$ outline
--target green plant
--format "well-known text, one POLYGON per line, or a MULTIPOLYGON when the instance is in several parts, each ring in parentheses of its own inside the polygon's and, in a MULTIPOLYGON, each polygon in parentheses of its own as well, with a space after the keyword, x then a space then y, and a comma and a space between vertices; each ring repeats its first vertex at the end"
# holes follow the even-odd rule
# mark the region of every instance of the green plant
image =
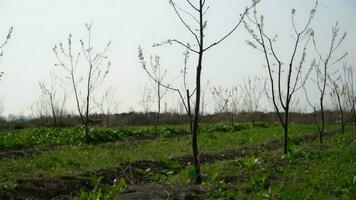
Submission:
POLYGON ((262 161, 258 158, 257 158, 253 155, 250 156, 244 159, 238 159, 237 162, 242 166, 249 169, 254 167, 260 163, 262 161))
POLYGON ((204 182, 202 186, 206 186, 209 192, 208 193, 208 197, 212 199, 230 199, 236 196, 237 194, 237 192, 235 188, 230 187, 226 185, 224 180, 219 180, 219 173, 217 172, 215 172, 210 175, 211 176, 206 176, 206 182, 204 182))
POLYGON ((188 179, 188 182, 189 184, 194 183, 196 176, 196 172, 194 168, 194 166, 191 166, 191 165, 187 167, 186 171, 188 179))
POLYGON ((90 192, 89 193, 85 192, 81 192, 80 196, 73 198, 76 200, 111 200, 116 199, 116 195, 121 191, 127 187, 127 185, 124 179, 120 178, 119 180, 115 179, 113 185, 109 186, 101 184, 102 177, 92 177, 91 179, 93 186, 94 184, 94 189, 90 192))
POLYGON ((17 187, 17 184, 11 183, 7 183, 3 184, 0 184, 0 190, 13 191, 15 191, 17 187))
POLYGON ((268 189, 269 185, 268 180, 269 175, 260 175, 256 176, 253 180, 252 178, 251 184, 252 188, 257 189, 255 190, 262 189, 268 189))

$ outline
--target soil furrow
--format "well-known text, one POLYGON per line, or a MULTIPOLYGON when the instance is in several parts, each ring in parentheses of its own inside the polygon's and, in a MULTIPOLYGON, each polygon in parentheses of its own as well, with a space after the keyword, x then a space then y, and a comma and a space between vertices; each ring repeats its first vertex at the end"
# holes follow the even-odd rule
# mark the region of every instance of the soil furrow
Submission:
MULTIPOLYGON (((117 167, 90 172, 85 173, 78 177, 57 177, 49 179, 29 180, 20 180, 16 181, 14 190, 1 189, 0 194, 0 199, 8 199, 12 197, 16 199, 70 199, 81 191, 90 191, 94 188, 90 181, 91 176, 102 177, 102 183, 107 184, 113 184, 115 179, 124 178, 127 182, 131 184, 128 189, 123 192, 123 195, 129 197, 143 193, 150 188, 147 184, 152 181, 151 176, 156 174, 169 173, 177 173, 183 168, 191 164, 191 158, 190 154, 172 158, 172 161, 177 162, 182 166, 181 168, 171 167, 167 162, 157 161, 146 161, 144 160, 121 164, 117 167), (144 190, 138 189, 140 184, 144 190), (142 185, 146 185, 144 188, 142 185)), ((264 151, 273 151, 282 148, 281 141, 274 140, 272 141, 258 145, 252 145, 235 149, 231 149, 218 152, 204 153, 200 155, 200 160, 202 164, 212 163, 216 161, 229 160, 239 157, 243 157, 264 151)), ((153 196, 159 193, 159 189, 168 191, 167 195, 173 198, 176 195, 180 193, 179 187, 186 192, 191 190, 198 196, 202 195, 196 189, 183 186, 154 185, 151 189, 156 188, 157 193, 152 193, 153 196)), ((312 140, 317 139, 318 135, 305 135, 293 140, 294 143, 301 144, 312 140)), ((188 194, 177 199, 191 199, 188 194)), ((334 131, 325 135, 332 136, 336 134, 334 131)))

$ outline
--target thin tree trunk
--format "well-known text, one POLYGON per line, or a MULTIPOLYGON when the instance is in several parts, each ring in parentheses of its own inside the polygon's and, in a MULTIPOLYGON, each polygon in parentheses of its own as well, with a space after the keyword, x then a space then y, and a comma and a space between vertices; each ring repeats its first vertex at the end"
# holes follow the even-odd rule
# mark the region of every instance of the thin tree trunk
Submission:
POLYGON ((201 176, 200 167, 199 154, 197 140, 198 131, 199 121, 199 113, 200 93, 200 85, 201 67, 202 69, 201 63, 202 59, 202 55, 199 55, 199 63, 197 68, 196 85, 197 86, 196 93, 196 99, 194 116, 193 123, 192 142, 193 157, 193 161, 196 174, 196 178, 195 182, 196 184, 200 184, 201 182, 201 176))
MULTIPOLYGON (((89 75, 88 77, 87 88, 86 105, 85 120, 84 124, 85 128, 85 142, 88 142, 89 136, 89 118, 90 99, 91 87, 91 78, 92 70, 93 66, 91 62, 90 64, 89 75)), ((89 54, 89 58, 91 61, 91 58, 89 54)))
POLYGON ((338 103, 341 120, 341 125, 343 135, 345 132, 345 127, 344 114, 341 101, 340 95, 338 90, 337 87, 336 83, 334 83, 334 88, 338 103))
POLYGON ((344 135, 345 131, 345 125, 343 113, 341 110, 340 115, 341 113, 341 120, 342 132, 344 135))
POLYGON ((285 121, 283 125, 284 129, 284 154, 287 154, 288 152, 288 139, 289 123, 289 102, 286 107, 285 114, 285 121))
POLYGON ((85 129, 84 136, 84 141, 87 142, 88 142, 89 137, 89 133, 88 120, 89 118, 87 113, 86 115, 86 119, 84 125, 85 129))
POLYGON ((157 111, 155 122, 155 133, 158 134, 158 123, 160 115, 161 105, 161 101, 160 86, 160 82, 157 86, 157 111))
POLYGON ((190 132, 192 135, 193 126, 192 115, 191 110, 190 99, 190 95, 189 90, 186 90, 187 100, 188 113, 189 121, 190 128, 190 132))
POLYGON ((319 131, 319 136, 320 144, 323 144, 323 137, 325 126, 325 115, 324 110, 323 97, 323 95, 320 99, 321 116, 321 121, 322 119, 321 124, 322 122, 321 127, 319 131))
POLYGON ((200 184, 201 182, 201 173, 200 169, 199 152, 198 147, 197 140, 199 121, 200 95, 201 97, 201 78, 202 64, 204 49, 204 31, 203 10, 203 0, 200 0, 199 18, 200 22, 200 41, 199 52, 199 56, 196 75, 196 95, 195 108, 193 123, 192 141, 193 161, 196 174, 195 184, 200 184))
POLYGON ((51 93, 50 100, 51 108, 52 112, 53 122, 53 126, 55 126, 56 128, 57 124, 57 119, 54 105, 53 98, 52 94, 51 93))
POLYGON ((353 124, 354 128, 353 126, 353 132, 356 133, 356 115, 355 102, 353 102, 352 110, 353 114, 353 124))
POLYGON ((231 124, 234 125, 234 114, 232 110, 231 113, 231 124))
POLYGON ((158 125, 160 116, 160 112, 161 108, 160 101, 158 103, 158 108, 155 121, 155 131, 157 135, 158 133, 158 125))
POLYGON ((290 124, 286 123, 283 127, 284 127, 284 154, 287 154, 288 152, 288 125, 290 124))

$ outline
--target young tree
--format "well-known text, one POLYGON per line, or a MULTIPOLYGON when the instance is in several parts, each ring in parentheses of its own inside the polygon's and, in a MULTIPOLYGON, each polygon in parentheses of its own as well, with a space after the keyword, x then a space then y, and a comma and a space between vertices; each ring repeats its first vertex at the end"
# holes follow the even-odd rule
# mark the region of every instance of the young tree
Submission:
POLYGON ((265 93, 267 81, 266 79, 259 78, 257 77, 253 78, 253 79, 249 77, 247 81, 248 82, 244 81, 243 85, 241 87, 244 94, 243 97, 243 103, 244 103, 246 107, 248 112, 251 113, 251 118, 253 125, 254 126, 255 126, 256 118, 255 113, 259 110, 260 102, 261 99, 264 93, 265 93))
POLYGON ((331 83, 331 87, 332 91, 330 94, 332 100, 336 106, 335 106, 339 112, 340 116, 341 126, 342 133, 345 133, 345 128, 346 124, 345 119, 345 113, 344 104, 346 99, 345 98, 347 87, 347 86, 339 76, 336 80, 334 80, 329 76, 328 78, 331 83))
POLYGON ((231 96, 230 103, 229 107, 230 107, 231 118, 231 122, 232 124, 235 123, 235 115, 236 117, 238 113, 238 109, 243 98, 243 94, 242 90, 240 86, 233 86, 231 89, 231 96))
POLYGON ((172 6, 175 13, 180 21, 191 35, 194 39, 195 43, 194 46, 176 39, 170 39, 162 43, 158 44, 154 44, 154 46, 160 46, 166 44, 172 44, 174 43, 184 47, 198 56, 195 78, 195 91, 194 89, 195 101, 194 112, 192 112, 193 119, 192 132, 191 131, 192 139, 193 163, 195 168, 196 176, 195 183, 200 184, 201 182, 201 175, 200 168, 199 153, 197 139, 198 133, 200 108, 201 94, 201 77, 203 65, 204 54, 209 50, 218 45, 225 40, 235 32, 242 22, 244 17, 248 13, 249 9, 253 7, 258 1, 254 0, 251 7, 245 9, 244 13, 240 15, 240 18, 235 26, 229 31, 225 34, 219 39, 212 43, 208 45, 205 44, 206 30, 207 26, 207 22, 205 18, 209 7, 206 0, 199 0, 196 4, 190 0, 186 0, 187 6, 193 11, 190 11, 177 4, 174 0, 169 1, 172 6), (192 19, 194 24, 189 24, 186 16, 192 19))
POLYGON ((188 71, 187 65, 188 67, 189 53, 189 49, 188 49, 183 53, 184 57, 184 64, 183 68, 181 72, 183 81, 183 89, 179 87, 175 87, 166 83, 162 82, 161 82, 155 78, 152 73, 147 67, 142 48, 139 47, 138 53, 138 57, 141 63, 143 68, 151 79, 156 83, 160 83, 161 86, 171 91, 176 92, 179 96, 181 103, 185 110, 187 114, 189 121, 190 132, 192 133, 193 131, 193 117, 191 105, 192 103, 192 97, 196 91, 196 89, 195 88, 193 92, 191 92, 189 85, 188 87, 187 78, 188 71))
POLYGON ((43 96, 48 98, 48 102, 51 112, 52 116, 52 120, 53 126, 57 126, 57 118, 55 105, 56 91, 55 92, 53 83, 48 89, 46 86, 43 82, 39 82, 39 87, 40 85, 41 91, 43 96))
POLYGON ((144 113, 146 114, 150 112, 154 99, 153 94, 152 88, 148 87, 148 83, 145 83, 143 90, 141 92, 141 101, 139 102, 142 106, 144 113))
POLYGON ((354 134, 356 131, 356 99, 354 83, 354 70, 353 66, 348 66, 345 64, 343 69, 344 71, 344 78, 346 89, 345 94, 346 92, 346 107, 347 107, 350 114, 348 118, 349 118, 349 120, 353 122, 353 128, 354 134))
MULTIPOLYGON (((3 55, 3 49, 7 44, 11 37, 13 31, 13 27, 12 26, 9 30, 7 35, 5 39, 1 44, 0 42, 0 62, 3 55)), ((2 76, 3 76, 3 72, 0 71, 0 81, 2 76)))
POLYGON ((217 87, 212 87, 211 92, 214 102, 214 109, 215 113, 228 113, 229 111, 229 104, 232 97, 232 94, 230 90, 226 88, 222 88, 221 86, 217 87))
POLYGON ((111 42, 108 42, 103 50, 95 52, 92 43, 92 24, 85 24, 88 34, 87 42, 80 40, 80 44, 82 51, 74 54, 73 50, 72 35, 69 33, 66 49, 64 44, 60 43, 58 48, 57 44, 53 49, 59 63, 57 66, 61 67, 66 75, 66 77, 69 81, 74 93, 77 110, 84 128, 84 137, 85 141, 88 141, 89 132, 90 112, 92 110, 91 101, 95 91, 103 82, 107 76, 110 64, 106 55, 106 54, 111 42), (85 61, 84 65, 85 65, 86 74, 83 78, 77 74, 77 69, 80 63, 79 60, 81 57, 81 52, 83 56, 85 61), (83 100, 80 94, 80 84, 84 79, 85 85, 83 100))
POLYGON ((235 116, 237 115, 238 107, 239 104, 242 98, 241 90, 240 90, 239 86, 234 86, 230 88, 223 88, 221 86, 217 87, 212 87, 211 92, 213 98, 214 104, 214 109, 215 113, 221 113, 228 114, 230 119, 229 119, 232 124, 234 124, 235 120, 235 116))
POLYGON ((147 64, 144 57, 143 49, 139 46, 138 53, 138 57, 143 68, 151 80, 152 80, 157 84, 158 84, 166 90, 169 90, 175 92, 179 95, 182 104, 187 113, 189 118, 189 123, 192 130, 192 123, 191 102, 191 98, 194 93, 196 91, 193 91, 193 93, 190 93, 189 87, 188 87, 186 75, 187 75, 187 68, 189 56, 189 50, 188 50, 183 53, 184 57, 184 65, 182 70, 181 71, 181 75, 183 75, 183 81, 184 93, 179 87, 175 87, 163 81, 166 79, 164 79, 160 80, 158 76, 154 76, 154 72, 152 72, 152 69, 147 68, 147 64), (185 93, 186 91, 186 96, 184 95, 185 93))
POLYGON ((355 129, 355 102, 356 100, 354 95, 353 86, 353 70, 351 66, 347 66, 344 62, 343 69, 343 75, 337 72, 341 71, 336 69, 336 72, 328 75, 328 79, 331 84, 329 84, 332 90, 330 94, 332 100, 336 108, 339 112, 340 116, 341 127, 342 133, 345 133, 345 128, 347 123, 350 121, 355 129), (335 78, 331 75, 337 75, 335 78))
MULTIPOLYGON (((320 111, 320 115, 319 120, 315 118, 314 120, 318 130, 320 143, 321 145, 323 142, 323 137, 325 129, 325 115, 324 106, 325 108, 324 101, 327 87, 328 83, 328 76, 330 73, 329 68, 342 60, 347 54, 347 52, 340 57, 333 61, 333 56, 338 48, 342 43, 346 36, 346 31, 342 36, 342 37, 338 39, 339 27, 337 22, 332 28, 332 36, 330 46, 327 50, 326 56, 322 56, 316 42, 316 36, 314 32, 313 36, 313 40, 314 48, 319 58, 319 60, 317 63, 314 59, 312 66, 316 73, 316 78, 314 81, 316 84, 319 91, 319 108, 312 104, 310 104, 315 112, 320 111)), ((308 91, 305 90, 306 96, 308 91)), ((314 115, 316 118, 317 116, 315 113, 314 115)))
MULTIPOLYGON (((38 98, 38 103, 41 102, 42 104, 46 104, 46 106, 45 107, 49 110, 45 112, 47 113, 47 116, 51 116, 52 120, 52 126, 56 126, 62 123, 63 116, 65 112, 65 107, 67 96, 67 94, 65 90, 62 99, 57 96, 57 81, 58 77, 55 75, 53 71, 50 73, 51 83, 47 86, 46 86, 45 82, 39 82, 39 84, 41 91, 41 95, 39 99, 38 98)), ((35 111, 36 109, 32 110, 35 111)))
POLYGON ((168 91, 168 89, 164 87, 161 86, 163 82, 167 82, 166 81, 167 70, 162 68, 160 62, 160 57, 156 55, 157 56, 151 56, 150 59, 151 74, 156 81, 154 81, 153 87, 155 92, 157 107, 156 117, 155 122, 155 132, 157 133, 158 124, 161 111, 161 108, 162 100, 166 95, 168 91))
POLYGON ((51 114, 50 110, 51 110, 49 106, 47 97, 42 93, 41 93, 39 97, 32 103, 31 108, 32 113, 32 117, 37 119, 40 120, 40 123, 41 125, 44 120, 47 126, 50 122, 47 121, 49 117, 51 114))
POLYGON ((280 122, 284 130, 284 153, 288 154, 288 138, 289 118, 290 104, 293 100, 293 96, 305 83, 311 70, 307 70, 307 73, 303 75, 302 71, 306 58, 306 50, 311 37, 312 30, 308 29, 316 11, 317 2, 316 2, 315 6, 311 11, 307 21, 304 26, 300 29, 296 27, 294 19, 296 11, 292 8, 291 17, 292 25, 294 32, 294 43, 292 47, 291 57, 287 63, 287 67, 282 61, 280 55, 277 54, 274 44, 277 40, 277 36, 273 37, 268 36, 265 30, 264 18, 262 14, 259 18, 257 15, 257 10, 255 5, 253 17, 248 15, 247 19, 249 21, 244 21, 245 27, 248 32, 251 36, 254 42, 248 40, 247 42, 250 46, 262 52, 264 56, 269 77, 270 83, 270 98, 272 99, 274 107, 280 122), (299 51, 300 51, 300 58, 299 62, 295 61, 299 51))

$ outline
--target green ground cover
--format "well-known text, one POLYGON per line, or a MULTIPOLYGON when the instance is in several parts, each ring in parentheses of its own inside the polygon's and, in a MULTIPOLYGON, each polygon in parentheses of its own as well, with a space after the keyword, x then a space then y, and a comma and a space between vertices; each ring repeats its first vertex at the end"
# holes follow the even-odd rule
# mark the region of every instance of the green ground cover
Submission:
MULTIPOLYGON (((16 185, 19 180, 39 180, 66 176, 93 179, 82 175, 95 171, 113 168, 122 164, 140 161, 161 161, 169 165, 177 165, 173 171, 165 170, 160 173, 155 173, 143 170, 142 174, 151 183, 182 185, 190 185, 193 175, 192 166, 177 163, 174 159, 190 155, 191 151, 190 137, 186 126, 161 126, 157 134, 152 127, 133 127, 117 129, 105 128, 93 128, 93 136, 96 142, 84 143, 81 137, 81 131, 79 127, 59 129, 48 128, 19 130, 10 132, 2 131, 0 135, 1 150, 10 153, 14 150, 22 151, 28 148, 39 148, 51 145, 59 145, 36 152, 31 152, 17 156, 3 157, 0 161, 0 190, 16 190, 16 185), (136 138, 126 139, 134 136, 147 136, 147 138, 136 138)), ((228 199, 232 197, 239 197, 245 199, 353 199, 356 194, 355 186, 356 182, 356 142, 351 142, 355 136, 350 130, 344 135, 337 133, 327 138, 323 147, 318 143, 314 125, 292 124, 290 128, 290 149, 288 155, 283 155, 281 148, 252 151, 243 156, 230 157, 208 161, 202 165, 204 183, 199 187, 206 192, 205 198, 217 198, 228 199), (316 137, 305 141, 301 138, 312 135, 316 137)), ((242 150, 260 146, 276 141, 282 142, 283 137, 282 130, 277 124, 261 124, 257 127, 253 127, 249 124, 238 124, 220 123, 202 125, 199 136, 199 145, 201 153, 209 155, 236 149, 242 150)), ((112 198, 130 183, 122 179, 113 185, 100 185, 100 176, 93 185, 97 185, 91 193, 84 192, 77 198, 87 199, 107 194, 112 198)), ((326 130, 333 132, 339 128, 335 125, 329 125, 326 130)))

